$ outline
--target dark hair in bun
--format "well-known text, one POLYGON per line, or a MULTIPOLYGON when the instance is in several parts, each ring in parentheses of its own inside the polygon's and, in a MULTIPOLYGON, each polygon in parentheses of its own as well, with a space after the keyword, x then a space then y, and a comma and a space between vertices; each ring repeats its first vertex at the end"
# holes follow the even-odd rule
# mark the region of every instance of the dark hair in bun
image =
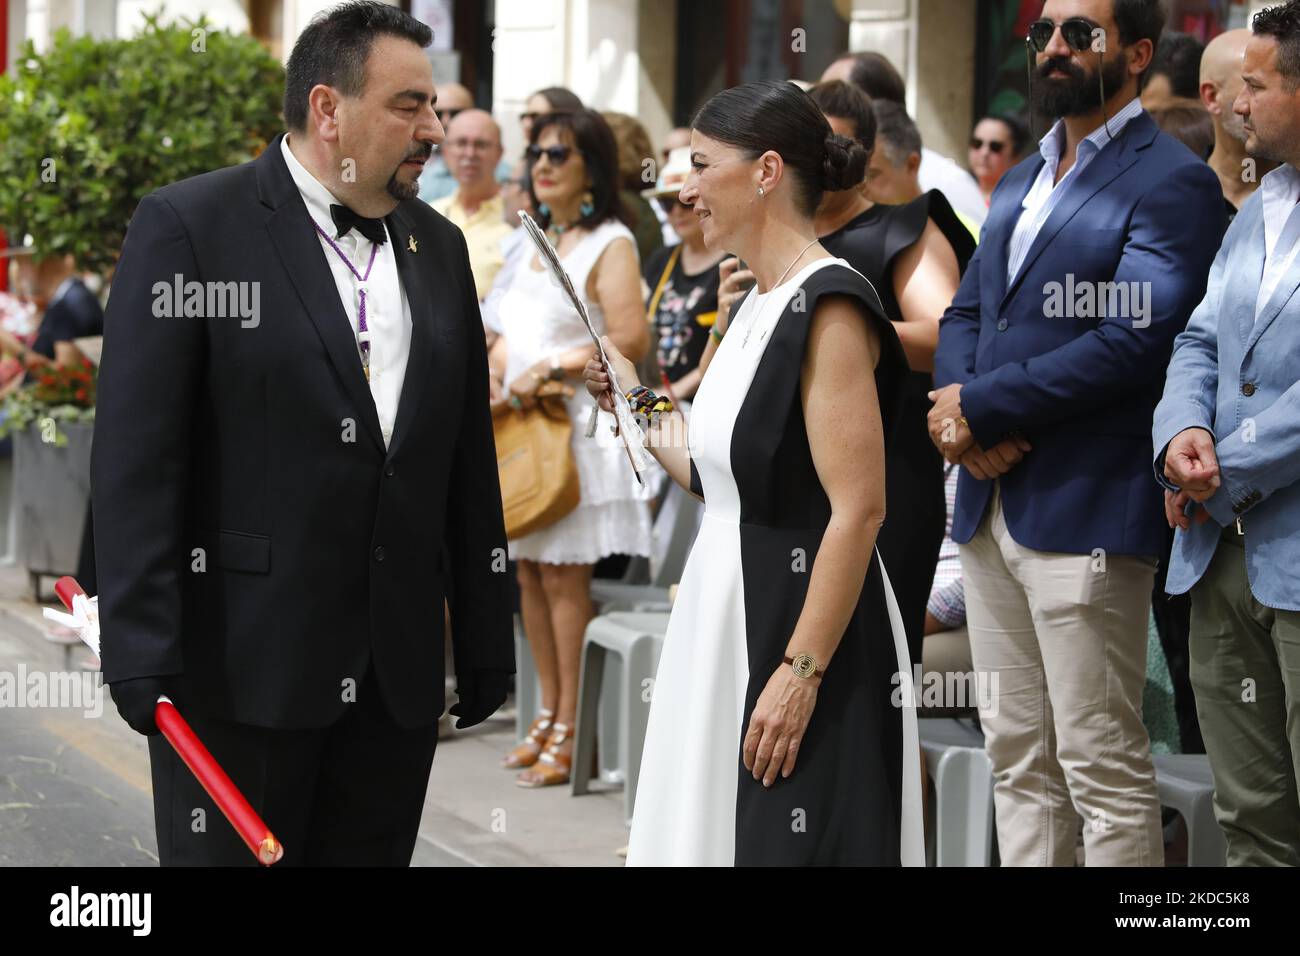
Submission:
POLYGON ((804 215, 813 216, 825 191, 851 188, 863 179, 868 159, 866 151, 860 144, 834 134, 820 108, 810 95, 793 84, 785 81, 757 81, 723 90, 708 100, 693 120, 692 127, 704 135, 741 150, 751 160, 770 150, 779 154, 796 184, 796 200, 804 215))
POLYGON ((868 161, 867 151, 857 142, 841 135, 833 133, 825 140, 826 156, 823 166, 822 188, 826 191, 841 191, 858 185, 864 177, 868 161))

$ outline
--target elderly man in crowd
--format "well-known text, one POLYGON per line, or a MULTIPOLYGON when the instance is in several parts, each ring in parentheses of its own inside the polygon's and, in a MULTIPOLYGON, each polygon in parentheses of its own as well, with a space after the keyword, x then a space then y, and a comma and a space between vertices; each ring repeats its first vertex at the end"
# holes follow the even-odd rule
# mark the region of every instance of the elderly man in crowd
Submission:
POLYGON ((503 262, 500 241, 510 234, 510 228, 503 220, 503 200, 495 172, 503 152, 499 127, 486 111, 471 109, 460 112, 449 124, 442 150, 444 158, 459 186, 454 193, 430 205, 463 231, 468 247, 479 301, 485 299, 503 262))

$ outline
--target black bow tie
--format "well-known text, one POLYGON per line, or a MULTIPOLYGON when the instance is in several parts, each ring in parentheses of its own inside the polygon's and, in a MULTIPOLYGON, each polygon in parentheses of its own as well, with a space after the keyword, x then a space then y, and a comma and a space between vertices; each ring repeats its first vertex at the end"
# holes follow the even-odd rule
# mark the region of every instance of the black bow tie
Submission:
POLYGON ((356 228, 359 233, 377 244, 383 245, 386 240, 386 233, 382 219, 362 217, 346 206, 335 204, 330 204, 330 212, 338 232, 337 238, 341 238, 348 233, 350 229, 356 228))

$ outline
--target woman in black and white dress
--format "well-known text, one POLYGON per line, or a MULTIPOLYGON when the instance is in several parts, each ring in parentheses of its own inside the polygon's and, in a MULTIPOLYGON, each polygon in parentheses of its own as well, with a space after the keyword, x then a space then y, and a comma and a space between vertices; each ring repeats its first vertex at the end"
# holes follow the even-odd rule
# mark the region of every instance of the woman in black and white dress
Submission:
MULTIPOLYGON (((679 587, 654 687, 628 854, 628 865, 922 864, 923 858, 915 710, 895 675, 909 672, 903 625, 873 543, 884 516, 884 451, 908 368, 900 344, 868 281, 817 243, 812 218, 822 193, 861 180, 866 159, 863 147, 833 133, 811 97, 789 83, 759 82, 724 91, 706 103, 693 124, 691 175, 679 195, 699 215, 707 244, 745 259, 758 282, 736 313, 697 393, 688 429, 676 413, 656 419, 647 445, 672 478, 705 501, 704 517, 679 587)), ((588 389, 609 407, 608 377, 595 360, 587 366, 588 389)), ((606 345, 622 387, 636 386, 634 367, 606 345)))

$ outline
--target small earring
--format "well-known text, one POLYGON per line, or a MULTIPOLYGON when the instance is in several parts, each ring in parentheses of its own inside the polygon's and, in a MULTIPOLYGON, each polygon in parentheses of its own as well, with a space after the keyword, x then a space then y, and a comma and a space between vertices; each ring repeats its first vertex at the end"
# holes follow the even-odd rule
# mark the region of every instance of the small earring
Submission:
POLYGON ((591 192, 587 191, 583 195, 580 207, 580 214, 582 218, 586 218, 592 215, 594 211, 594 198, 591 192))
POLYGON ((765 195, 765 191, 764 193, 764 188, 760 185, 757 190, 757 192, 760 197, 765 195))
POLYGON ((541 203, 537 208, 539 215, 545 218, 549 218, 550 214, 549 206, 545 203, 541 203))

